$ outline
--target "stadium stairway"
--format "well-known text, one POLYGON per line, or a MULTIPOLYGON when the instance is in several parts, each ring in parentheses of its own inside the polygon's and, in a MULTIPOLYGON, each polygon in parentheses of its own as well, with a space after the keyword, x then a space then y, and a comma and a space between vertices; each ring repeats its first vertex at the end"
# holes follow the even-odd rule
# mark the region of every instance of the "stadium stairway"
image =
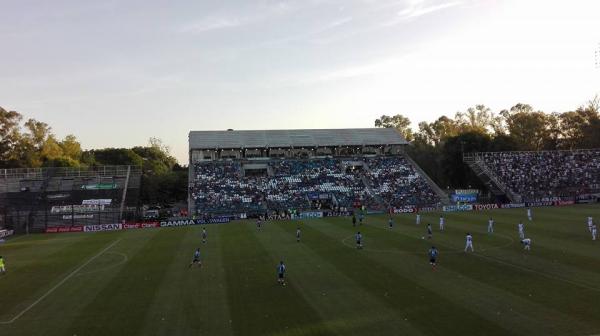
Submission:
POLYGON ((511 192, 509 188, 503 183, 498 178, 485 164, 474 155, 470 155, 468 152, 463 155, 463 160, 473 171, 478 177, 489 189, 495 196, 504 196, 508 198, 511 202, 516 203, 521 202, 521 197, 511 192))
POLYGON ((450 204, 450 199, 447 193, 446 193, 428 176, 425 172, 408 154, 404 153, 403 156, 413 167, 428 183, 432 189, 438 196, 440 199, 441 203, 446 205, 450 204))
POLYGON ((369 193, 383 209, 385 209, 389 208, 389 204, 386 203, 380 195, 376 194, 372 188, 372 186, 368 178, 363 174, 360 178, 369 193))

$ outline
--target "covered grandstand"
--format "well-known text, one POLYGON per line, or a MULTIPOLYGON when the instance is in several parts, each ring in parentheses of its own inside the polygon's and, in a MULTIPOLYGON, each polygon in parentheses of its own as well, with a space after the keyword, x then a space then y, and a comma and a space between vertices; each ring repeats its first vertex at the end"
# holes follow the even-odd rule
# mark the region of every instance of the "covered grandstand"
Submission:
POLYGON ((345 212, 357 207, 376 210, 413 206, 434 205, 444 201, 448 198, 404 152, 408 143, 397 130, 390 128, 366 128, 356 129, 218 131, 192 131, 189 135, 189 208, 194 215, 218 214, 223 215, 246 215, 263 214, 271 211, 280 212, 322 210, 345 212))
POLYGON ((81 228, 85 225, 117 224, 126 219, 134 219, 138 202, 141 179, 141 168, 133 166, 100 166, 98 167, 63 168, 7 169, 0 170, 0 223, 19 232, 40 232, 58 229, 81 228))

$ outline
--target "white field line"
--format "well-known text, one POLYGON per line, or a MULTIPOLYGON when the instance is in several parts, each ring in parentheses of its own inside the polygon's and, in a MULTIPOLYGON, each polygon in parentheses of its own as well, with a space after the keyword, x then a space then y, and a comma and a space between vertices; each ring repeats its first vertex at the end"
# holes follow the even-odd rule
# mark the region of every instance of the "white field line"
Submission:
POLYGON ((14 322, 31 309, 48 296, 72 277, 78 272, 97 258, 103 254, 119 242, 122 239, 118 239, 98 253, 89 259, 83 264, 76 269, 64 278, 58 283, 39 298, 11 319, 7 321, 0 321, 0 324, 11 324, 14 322))

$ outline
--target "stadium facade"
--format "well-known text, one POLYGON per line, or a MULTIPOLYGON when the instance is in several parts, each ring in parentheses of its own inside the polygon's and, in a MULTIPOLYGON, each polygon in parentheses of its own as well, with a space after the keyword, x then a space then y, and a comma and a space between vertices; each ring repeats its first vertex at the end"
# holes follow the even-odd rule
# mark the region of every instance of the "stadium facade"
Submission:
POLYGON ((141 168, 134 166, 100 166, 98 167, 7 169, 0 170, 0 226, 11 228, 18 232, 53 232, 53 230, 83 231, 85 227, 96 225, 119 225, 123 220, 136 219, 141 179, 141 168))
POLYGON ((261 213, 271 211, 307 211, 322 207, 333 209, 353 207, 372 207, 380 209, 417 203, 438 203, 448 198, 404 152, 408 143, 397 130, 390 128, 360 128, 356 129, 330 129, 191 131, 189 135, 189 190, 188 201, 191 214, 199 215, 213 213, 228 215, 261 213), (386 169, 386 179, 394 179, 391 183, 381 180, 384 165, 386 169))

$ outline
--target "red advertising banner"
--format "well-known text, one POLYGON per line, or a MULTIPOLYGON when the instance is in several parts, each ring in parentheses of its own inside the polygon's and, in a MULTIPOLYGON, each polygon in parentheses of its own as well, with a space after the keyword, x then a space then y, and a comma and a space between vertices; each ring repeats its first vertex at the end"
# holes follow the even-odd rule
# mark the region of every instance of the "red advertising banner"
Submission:
POLYGON ((498 204, 492 203, 490 204, 474 204, 473 206, 474 210, 479 210, 477 211, 486 210, 497 209, 499 208, 498 204))
POLYGON ((83 226, 77 225, 75 226, 62 226, 50 227, 46 228, 45 233, 58 233, 77 232, 83 232, 83 226))
POLYGON ((159 223, 157 222, 145 222, 140 223, 125 223, 123 224, 123 228, 124 230, 131 229, 138 229, 151 228, 155 228, 160 227, 159 223))

